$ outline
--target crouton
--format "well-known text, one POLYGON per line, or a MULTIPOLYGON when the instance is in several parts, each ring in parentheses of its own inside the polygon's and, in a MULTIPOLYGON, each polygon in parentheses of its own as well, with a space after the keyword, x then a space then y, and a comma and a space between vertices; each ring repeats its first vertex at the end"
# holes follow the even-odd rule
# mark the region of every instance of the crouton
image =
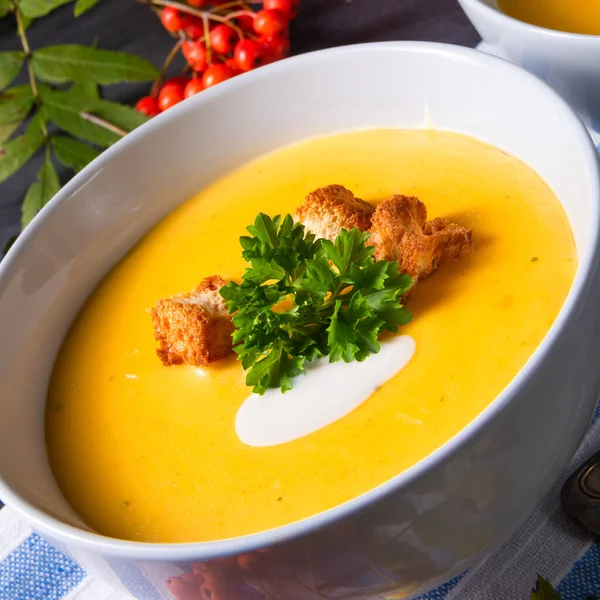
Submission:
POLYGON ((413 278, 414 283, 425 278, 438 268, 444 254, 455 260, 472 249, 472 230, 464 228, 445 219, 438 218, 427 222, 427 208, 417 197, 395 195, 378 205, 372 217, 372 224, 368 243, 375 247, 374 257, 379 260, 398 261, 400 271, 408 274, 413 278))
POLYGON ((151 311, 156 339, 160 344, 157 354, 165 366, 186 363, 193 366, 205 366, 214 361, 224 358, 232 353, 232 336, 234 325, 219 291, 227 282, 219 276, 212 276, 205 279, 191 292, 159 300, 151 311))
POLYGON ((444 255, 456 261, 462 255, 472 250, 472 229, 467 229, 452 222, 447 219, 439 217, 425 223, 423 231, 426 236, 441 236, 445 241, 444 255))
POLYGON ((318 189, 310 193, 306 198, 304 204, 297 209, 296 214, 297 220, 303 224, 308 230, 319 238, 334 240, 340 232, 342 228, 347 230, 358 228, 361 232, 369 229, 374 208, 371 204, 355 197, 351 191, 340 185, 330 185, 318 189))

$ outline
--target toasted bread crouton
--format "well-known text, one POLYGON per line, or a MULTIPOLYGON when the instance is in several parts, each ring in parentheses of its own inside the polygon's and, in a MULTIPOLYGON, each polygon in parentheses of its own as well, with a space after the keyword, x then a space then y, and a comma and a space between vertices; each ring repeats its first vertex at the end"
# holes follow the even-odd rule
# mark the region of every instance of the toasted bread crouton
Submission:
POLYGON ((306 197, 304 204, 297 209, 296 217, 307 229, 318 237, 333 240, 338 236, 342 228, 348 230, 356 227, 361 231, 367 231, 371 224, 371 218, 374 208, 371 204, 355 197, 351 191, 340 185, 331 185, 317 189, 306 197))
POLYGON ((232 336, 234 325, 219 291, 227 282, 219 276, 212 276, 205 279, 191 292, 159 300, 151 311, 155 333, 155 337, 160 344, 157 354, 165 366, 185 363, 195 366, 205 366, 212 362, 227 357, 232 351, 232 336))
POLYGON ((439 217, 425 223, 423 231, 426 236, 441 236, 445 241, 444 255, 456 261, 462 255, 472 250, 472 229, 467 229, 452 222, 447 219, 439 217))
POLYGON ((395 195, 378 205, 372 217, 371 235, 368 242, 375 247, 374 257, 379 260, 398 261, 400 271, 408 274, 413 278, 414 283, 425 278, 438 268, 443 255, 456 259, 472 249, 472 230, 468 230, 445 219, 438 218, 427 222, 427 208, 418 198, 399 195, 395 195))

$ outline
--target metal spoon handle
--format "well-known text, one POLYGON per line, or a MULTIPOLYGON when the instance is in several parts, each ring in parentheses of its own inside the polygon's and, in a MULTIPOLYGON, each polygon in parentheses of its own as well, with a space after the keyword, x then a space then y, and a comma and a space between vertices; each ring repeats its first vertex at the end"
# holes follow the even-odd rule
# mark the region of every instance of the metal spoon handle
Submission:
POLYGON ((561 503, 566 512, 587 531, 600 537, 600 451, 593 456, 568 478, 561 491, 561 503))

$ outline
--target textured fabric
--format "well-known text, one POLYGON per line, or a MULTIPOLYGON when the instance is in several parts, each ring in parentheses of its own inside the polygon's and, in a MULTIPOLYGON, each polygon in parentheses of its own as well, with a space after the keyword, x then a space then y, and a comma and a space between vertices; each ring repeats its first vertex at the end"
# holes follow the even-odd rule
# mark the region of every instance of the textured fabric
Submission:
POLYGON ((600 597, 600 545, 595 544, 577 561, 572 569, 559 585, 558 590, 562 595, 563 600, 582 600, 592 595, 600 597))
POLYGON ((7 600, 60 600, 81 583, 85 577, 85 573, 82 569, 56 550, 36 534, 31 534, 28 538, 4 559, 0 566, 0 598, 7 600))

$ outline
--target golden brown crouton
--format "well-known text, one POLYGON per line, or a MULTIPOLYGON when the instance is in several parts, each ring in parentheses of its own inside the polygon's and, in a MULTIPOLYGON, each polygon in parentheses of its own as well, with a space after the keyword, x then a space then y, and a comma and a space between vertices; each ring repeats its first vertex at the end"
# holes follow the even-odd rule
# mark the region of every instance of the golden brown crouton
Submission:
POLYGON ((426 236, 440 236, 445 240, 446 244, 444 250, 444 254, 454 260, 458 259, 461 255, 472 251, 472 229, 467 229, 452 222, 447 219, 439 217, 425 223, 423 231, 426 236))
POLYGON ((340 185, 330 185, 318 189, 310 193, 306 198, 304 204, 297 209, 296 214, 297 219, 311 232, 319 238, 334 240, 342 228, 348 230, 357 227, 361 232, 369 229, 374 208, 371 204, 355 197, 351 191, 340 185))
POLYGON ((232 336, 234 325, 219 291, 227 282, 219 276, 212 276, 205 279, 191 292, 159 300, 151 311, 155 332, 155 337, 160 344, 157 354, 165 366, 185 363, 195 366, 205 366, 214 361, 224 358, 232 352, 232 336))
POLYGON ((427 222, 427 208, 418 198, 399 195, 395 195, 378 205, 372 217, 371 235, 368 242, 375 247, 374 257, 379 260, 398 261, 400 271, 409 274, 415 282, 425 278, 439 267, 442 256, 447 255, 455 259, 472 249, 472 230, 468 230, 445 219, 438 218, 427 222))

